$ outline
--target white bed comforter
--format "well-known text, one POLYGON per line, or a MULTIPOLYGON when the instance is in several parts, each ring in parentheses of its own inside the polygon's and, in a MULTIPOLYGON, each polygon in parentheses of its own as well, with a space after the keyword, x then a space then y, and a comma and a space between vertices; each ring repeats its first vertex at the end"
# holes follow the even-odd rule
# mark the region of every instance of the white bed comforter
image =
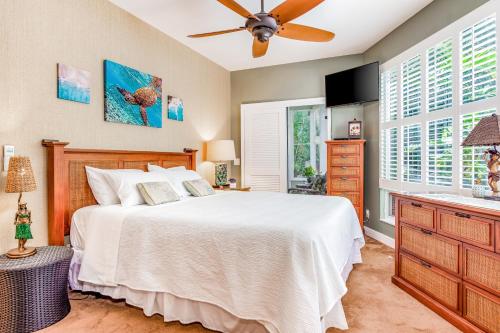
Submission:
MULTIPOLYGON (((85 232, 85 250, 78 280, 98 285, 113 286, 121 285, 138 290, 170 293, 178 297, 214 304, 240 318, 260 321, 270 332, 323 332, 322 317, 326 315, 347 291, 341 272, 349 257, 355 243, 361 248, 364 243, 363 236, 354 208, 347 199, 336 197, 292 195, 263 192, 223 192, 213 196, 191 199, 154 207, 139 206, 131 208, 104 207, 97 209, 100 221, 89 226, 85 232)), ((361 262, 361 255, 353 262, 361 262)), ((78 220, 78 211, 73 217, 78 220)))

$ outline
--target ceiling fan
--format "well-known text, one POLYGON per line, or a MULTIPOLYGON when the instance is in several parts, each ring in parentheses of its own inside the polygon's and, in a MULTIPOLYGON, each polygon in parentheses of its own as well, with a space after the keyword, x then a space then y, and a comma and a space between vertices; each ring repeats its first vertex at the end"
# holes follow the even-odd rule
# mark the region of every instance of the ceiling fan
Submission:
POLYGON ((309 11, 325 0, 286 0, 268 13, 264 9, 264 0, 261 0, 261 12, 252 14, 247 10, 233 0, 217 0, 222 4, 247 19, 244 27, 214 32, 190 35, 188 37, 195 38, 206 37, 246 30, 250 32, 254 37, 252 52, 254 58, 260 57, 266 54, 269 44, 269 39, 275 34, 281 37, 305 41, 318 42, 327 42, 331 40, 335 37, 334 33, 324 30, 307 26, 291 23, 289 22, 309 11))

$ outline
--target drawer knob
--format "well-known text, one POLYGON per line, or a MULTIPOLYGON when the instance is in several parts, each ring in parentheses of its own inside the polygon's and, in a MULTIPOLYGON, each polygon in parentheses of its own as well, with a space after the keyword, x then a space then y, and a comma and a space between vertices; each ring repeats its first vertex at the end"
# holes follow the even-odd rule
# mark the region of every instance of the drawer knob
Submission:
POLYGON ((469 219, 471 218, 471 215, 469 214, 457 212, 454 214, 458 217, 469 219))
POLYGON ((413 202, 410 204, 415 207, 422 208, 422 204, 413 202))
POLYGON ((347 167, 343 166, 344 167, 340 167, 342 168, 340 169, 347 170, 347 167))
POLYGON ((431 267, 432 269, 432 265, 431 265, 424 261, 422 261, 420 262, 422 266, 430 269, 431 267))
POLYGON ((342 177, 341 180, 346 181, 349 179, 346 177, 342 177))
POLYGON ((427 235, 431 235, 434 234, 430 231, 426 230, 422 228, 421 231, 423 233, 427 235))
POLYGON ((341 158, 346 159, 348 157, 345 155, 341 155, 341 158))

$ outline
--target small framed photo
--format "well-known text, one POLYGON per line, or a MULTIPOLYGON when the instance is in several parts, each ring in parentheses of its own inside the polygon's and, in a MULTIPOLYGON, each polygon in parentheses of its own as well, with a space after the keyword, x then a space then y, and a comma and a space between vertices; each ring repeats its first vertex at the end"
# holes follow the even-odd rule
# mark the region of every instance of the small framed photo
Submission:
POLYGON ((362 121, 359 121, 355 119, 353 121, 349 121, 348 124, 348 135, 349 139, 360 139, 361 137, 362 125, 362 121))

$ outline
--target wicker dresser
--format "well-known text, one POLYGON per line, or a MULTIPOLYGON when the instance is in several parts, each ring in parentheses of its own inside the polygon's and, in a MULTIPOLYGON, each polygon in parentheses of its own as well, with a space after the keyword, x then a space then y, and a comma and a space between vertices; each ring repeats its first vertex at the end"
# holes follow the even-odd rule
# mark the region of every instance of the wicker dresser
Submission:
POLYGON ((342 196, 348 198, 354 206, 358 215, 361 226, 363 227, 364 209, 364 148, 365 140, 335 140, 331 141, 326 141, 327 147, 327 195, 342 196))
POLYGON ((500 203, 484 202, 484 207, 480 200, 469 199, 447 195, 439 197, 432 195, 411 195, 393 194, 396 199, 396 237, 395 274, 392 279, 394 283, 460 329, 465 332, 500 332, 500 203))
POLYGON ((36 331, 56 323, 67 315, 71 309, 68 297, 68 274, 70 262, 74 251, 69 248, 60 246, 56 247, 39 247, 35 255, 20 259, 9 259, 4 256, 0 256, 0 333, 20 333, 36 331))

